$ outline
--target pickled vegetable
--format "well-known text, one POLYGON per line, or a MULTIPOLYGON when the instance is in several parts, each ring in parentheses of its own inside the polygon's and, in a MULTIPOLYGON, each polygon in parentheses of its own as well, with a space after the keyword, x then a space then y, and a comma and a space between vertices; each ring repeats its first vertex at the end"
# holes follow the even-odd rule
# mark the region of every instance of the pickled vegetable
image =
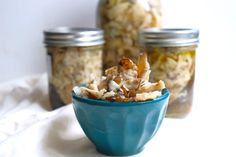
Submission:
POLYGON ((141 0, 143 1, 137 0, 100 0, 98 8, 98 12, 97 23, 98 27, 101 27, 104 31, 105 38, 106 42, 104 52, 104 56, 103 61, 104 65, 104 69, 117 65, 119 60, 124 56, 129 58, 136 62, 138 58, 139 54, 139 49, 137 36, 140 29, 152 27, 160 27, 161 23, 160 5, 159 0, 141 0))
POLYGON ((67 104, 71 103, 71 98, 70 94, 73 86, 80 84, 87 83, 94 79, 100 79, 102 72, 102 46, 78 47, 66 47, 48 46, 48 54, 50 57, 51 63, 48 65, 51 65, 51 73, 49 77, 50 94, 51 102, 55 105, 63 104, 67 104))
POLYGON ((161 47, 149 49, 146 51, 148 52, 151 69, 150 81, 154 81, 163 80, 168 88, 170 89, 171 94, 168 107, 167 114, 168 117, 184 117, 188 114, 191 109, 192 104, 193 88, 194 77, 195 67, 195 52, 196 46, 187 46, 183 47, 161 47))

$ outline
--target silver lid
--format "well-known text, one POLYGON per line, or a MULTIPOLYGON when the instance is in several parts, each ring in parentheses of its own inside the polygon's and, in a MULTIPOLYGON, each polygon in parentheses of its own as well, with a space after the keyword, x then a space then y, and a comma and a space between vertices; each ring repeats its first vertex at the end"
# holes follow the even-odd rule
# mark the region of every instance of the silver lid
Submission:
POLYGON ((199 42, 199 31, 196 29, 171 29, 173 28, 166 29, 150 28, 146 28, 148 29, 144 29, 139 32, 139 41, 140 45, 144 46, 145 45, 161 47, 169 47, 182 46, 186 46, 197 45, 199 42))
POLYGON ((59 27, 50 29, 44 31, 44 42, 46 45, 59 46, 93 46, 100 45, 104 43, 103 31, 101 29, 95 28, 78 28, 62 27, 59 27))

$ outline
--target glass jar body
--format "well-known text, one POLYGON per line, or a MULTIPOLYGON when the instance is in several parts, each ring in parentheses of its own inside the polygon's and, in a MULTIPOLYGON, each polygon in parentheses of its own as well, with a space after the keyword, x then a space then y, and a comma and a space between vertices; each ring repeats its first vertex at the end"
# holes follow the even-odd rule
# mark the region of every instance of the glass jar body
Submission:
POLYGON ((178 47, 146 47, 145 50, 148 54, 150 64, 151 68, 151 73, 150 77, 151 81, 164 80, 168 89, 170 90, 171 94, 167 111, 167 117, 178 118, 182 118, 186 116, 190 111, 192 106, 193 96, 194 81, 195 67, 195 58, 196 46, 180 46, 178 47))
POLYGON ((103 46, 90 46, 86 47, 72 46, 67 47, 55 46, 47 46, 48 65, 49 81, 49 93, 51 104, 54 109, 67 104, 71 103, 71 96, 70 94, 73 86, 86 83, 94 79, 100 79, 102 75, 102 52, 103 46))
POLYGON ((156 27, 161 27, 161 19, 160 4, 159 0, 100 0, 97 10, 97 26, 104 30, 104 35, 106 43, 104 48, 103 65, 104 69, 117 65, 119 60, 124 56, 128 57, 136 62, 140 51, 138 44, 138 38, 137 40, 138 31, 145 28, 156 27))

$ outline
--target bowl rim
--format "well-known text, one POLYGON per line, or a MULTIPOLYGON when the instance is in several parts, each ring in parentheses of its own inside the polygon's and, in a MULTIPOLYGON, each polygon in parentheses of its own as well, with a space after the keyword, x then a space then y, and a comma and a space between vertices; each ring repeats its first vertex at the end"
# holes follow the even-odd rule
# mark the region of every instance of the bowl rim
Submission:
POLYGON ((149 104, 156 104, 161 101, 169 98, 170 94, 169 90, 166 88, 162 90, 162 94, 161 96, 156 98, 156 99, 144 101, 138 102, 135 101, 131 102, 115 102, 104 100, 97 99, 93 99, 82 97, 77 95, 72 91, 71 93, 72 97, 72 101, 74 105, 76 105, 73 100, 75 100, 74 99, 78 101, 83 102, 89 105, 101 106, 114 107, 122 107, 133 106, 137 106, 149 104))

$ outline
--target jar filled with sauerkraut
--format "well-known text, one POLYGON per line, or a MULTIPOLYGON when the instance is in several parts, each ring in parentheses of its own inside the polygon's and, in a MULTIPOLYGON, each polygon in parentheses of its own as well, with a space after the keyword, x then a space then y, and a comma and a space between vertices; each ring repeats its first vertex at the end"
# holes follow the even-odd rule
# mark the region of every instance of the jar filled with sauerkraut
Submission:
POLYGON ((49 79, 49 94, 52 108, 54 109, 67 104, 71 103, 71 98, 70 94, 72 89, 75 85, 88 83, 92 80, 96 79, 100 79, 102 75, 102 56, 104 40, 103 39, 103 31, 99 29, 93 28, 76 28, 58 27, 60 28, 55 28, 44 31, 44 43, 46 44, 47 52, 48 71, 49 79))
POLYGON ((129 58, 135 62, 137 61, 139 54, 138 40, 137 38, 139 30, 146 28, 155 27, 159 28, 161 25, 161 21, 160 0, 100 0, 98 5, 97 12, 97 26, 104 30, 104 36, 106 42, 104 46, 104 50, 103 65, 104 69, 117 65, 119 60, 124 56, 129 58))
POLYGON ((167 111, 167 117, 178 118, 182 118, 186 116, 190 111, 192 106, 193 94, 194 81, 195 67, 195 54, 196 50, 199 40, 199 31, 194 29, 161 29, 151 28, 140 31, 139 36, 139 41, 141 46, 143 50, 147 52, 151 68, 150 80, 153 81, 163 80, 168 88, 170 89, 171 94, 167 111))

